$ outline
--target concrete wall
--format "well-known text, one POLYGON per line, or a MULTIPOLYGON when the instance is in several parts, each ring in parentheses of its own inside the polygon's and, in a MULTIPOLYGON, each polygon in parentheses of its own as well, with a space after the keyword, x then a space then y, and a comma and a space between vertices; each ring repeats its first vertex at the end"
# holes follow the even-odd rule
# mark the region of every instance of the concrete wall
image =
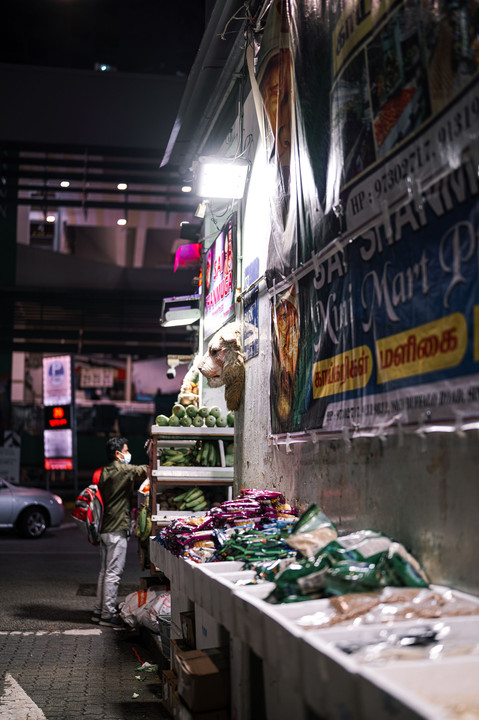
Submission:
MULTIPOLYGON (((479 594, 478 531, 479 484, 476 477, 479 464, 479 446, 477 430, 464 433, 392 436, 383 440, 376 438, 328 441, 291 446, 289 453, 284 446, 274 446, 269 440, 269 378, 271 355, 270 308, 267 293, 260 294, 259 316, 260 328, 259 355, 246 363, 246 384, 244 400, 236 421, 236 487, 258 487, 281 490, 289 501, 303 509, 313 502, 319 505, 340 530, 370 528, 378 530, 404 544, 420 561, 433 582, 448 584, 479 594)), ((264 272, 268 230, 264 222, 265 213, 258 210, 264 200, 261 196, 261 172, 259 152, 244 211, 242 258, 244 267, 256 257, 260 259, 260 274, 264 272)), ((254 129, 254 111, 249 103, 246 108, 246 134, 254 129)))

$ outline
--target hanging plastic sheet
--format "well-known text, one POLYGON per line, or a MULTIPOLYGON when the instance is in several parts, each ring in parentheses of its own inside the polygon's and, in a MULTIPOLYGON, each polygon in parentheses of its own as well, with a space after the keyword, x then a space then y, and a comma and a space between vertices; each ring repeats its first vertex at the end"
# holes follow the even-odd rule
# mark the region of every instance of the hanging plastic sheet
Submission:
POLYGON ((459 410, 465 422, 479 417, 479 314, 478 239, 479 225, 478 181, 479 141, 479 2, 380 2, 372 0, 315 3, 311 0, 277 0, 270 9, 256 64, 257 79, 266 106, 268 156, 276 168, 276 186, 271 188, 272 228, 267 275, 270 283, 274 343, 281 345, 278 305, 294 294, 295 331, 281 352, 289 355, 289 362, 272 362, 272 431, 278 433, 315 429, 336 434, 344 428, 381 428, 400 415, 402 425, 423 422, 453 422, 459 410), (268 72, 274 91, 265 87, 268 72), (293 376, 285 383, 284 368, 293 376), (273 72, 272 57, 280 64, 273 72))

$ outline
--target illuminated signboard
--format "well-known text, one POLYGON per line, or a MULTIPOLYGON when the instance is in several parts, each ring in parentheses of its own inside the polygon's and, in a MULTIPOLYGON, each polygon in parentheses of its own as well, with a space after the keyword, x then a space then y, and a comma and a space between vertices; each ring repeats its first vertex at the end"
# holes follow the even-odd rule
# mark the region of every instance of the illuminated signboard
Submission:
POLYGON ((71 428, 70 419, 71 412, 69 404, 65 406, 59 405, 54 405, 52 406, 48 406, 44 408, 44 414, 45 428, 53 429, 57 428, 62 429, 71 428))
POLYGON ((57 405, 66 405, 72 403, 72 387, 71 356, 57 356, 43 358, 43 400, 44 406, 57 405))
POLYGON ((234 313, 236 254, 236 218, 234 214, 225 224, 217 237, 206 254, 206 262, 204 280, 205 303, 204 310, 204 337, 207 338, 222 326, 234 313))
POLYGON ((72 427, 72 419, 74 399, 72 389, 72 361, 70 356, 57 356, 43 358, 43 393, 44 415, 44 466, 46 470, 73 470, 74 442, 72 427))

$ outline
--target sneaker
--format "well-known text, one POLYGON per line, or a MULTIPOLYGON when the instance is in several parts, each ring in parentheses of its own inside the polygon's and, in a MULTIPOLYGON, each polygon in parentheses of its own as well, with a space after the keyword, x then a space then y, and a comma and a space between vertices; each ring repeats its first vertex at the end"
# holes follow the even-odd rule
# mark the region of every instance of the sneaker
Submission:
POLYGON ((95 623, 99 623, 101 619, 101 613, 97 612, 94 611, 91 617, 91 622, 95 623))
POLYGON ((101 618, 99 622, 101 626, 117 628, 123 627, 123 622, 119 615, 113 615, 108 618, 101 618))

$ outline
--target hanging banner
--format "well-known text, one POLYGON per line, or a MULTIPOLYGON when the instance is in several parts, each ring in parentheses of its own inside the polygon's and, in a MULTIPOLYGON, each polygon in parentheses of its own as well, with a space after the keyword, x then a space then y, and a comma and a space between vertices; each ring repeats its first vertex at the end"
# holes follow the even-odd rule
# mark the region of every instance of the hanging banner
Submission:
MULTIPOLYGON (((243 303, 244 312, 243 325, 243 350, 245 361, 257 356, 259 352, 259 311, 258 288, 254 287, 244 298, 243 303)), ((255 258, 246 268, 244 274, 244 287, 250 287, 259 277, 259 259, 255 258)))
POLYGON ((235 292, 236 244, 236 215, 233 215, 225 224, 217 237, 206 254, 205 277, 204 335, 205 340, 209 337, 226 323, 234 314, 235 292))
MULTIPOLYGON (((282 30, 289 33, 293 72, 292 132, 289 217, 295 226, 288 258, 279 259, 273 247, 290 246, 286 223, 277 235, 277 216, 273 216, 268 271, 272 300, 273 359, 271 381, 272 432, 377 428, 394 422, 411 423, 479 417, 478 264, 479 211, 477 170, 479 159, 479 2, 402 2, 366 0, 323 3, 285 1, 274 6, 283 18, 282 30), (298 328, 284 344, 280 316, 288 310, 286 323, 298 328), (315 194, 299 173, 304 165, 314 179, 315 194), (316 202, 316 220, 312 223, 312 197, 316 202)), ((284 197, 276 191, 277 204, 284 197)))

